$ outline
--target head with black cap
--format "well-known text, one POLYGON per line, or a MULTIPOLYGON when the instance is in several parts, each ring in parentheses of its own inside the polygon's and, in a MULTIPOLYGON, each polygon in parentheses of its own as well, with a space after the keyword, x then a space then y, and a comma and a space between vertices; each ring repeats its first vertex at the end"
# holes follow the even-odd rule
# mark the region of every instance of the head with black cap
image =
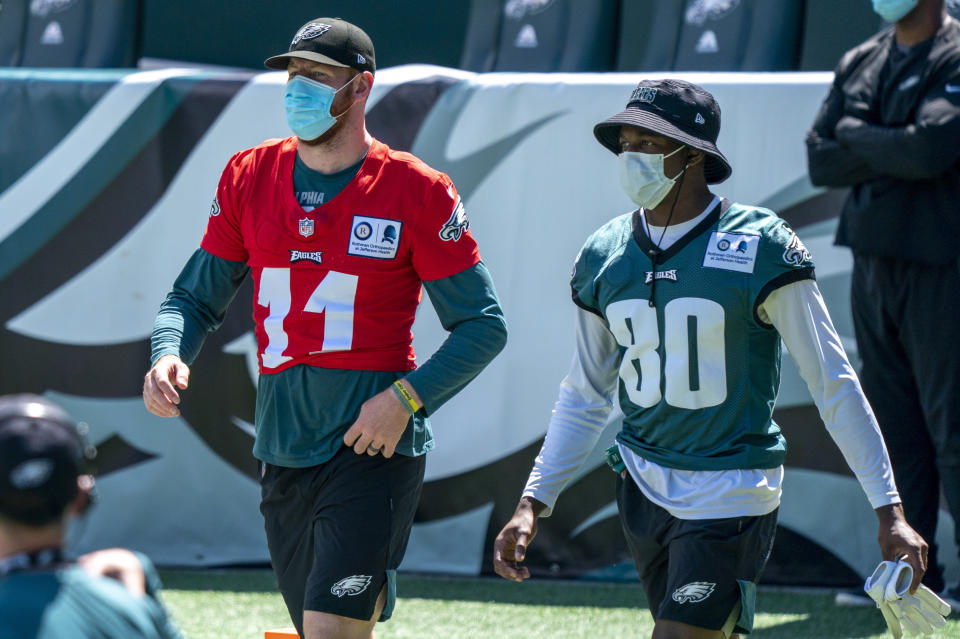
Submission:
POLYGON ((724 181, 731 173, 731 167, 716 145, 720 130, 720 108, 713 96, 700 86, 681 80, 642 80, 632 93, 624 110, 594 126, 594 135, 603 146, 620 157, 621 185, 634 202, 645 209, 651 224, 662 226, 685 221, 697 216, 712 198, 708 185, 724 181))
POLYGON ((284 104, 288 125, 301 141, 309 145, 321 145, 336 139, 343 130, 364 128, 364 107, 373 83, 376 67, 373 43, 367 34, 357 26, 339 18, 317 18, 302 25, 294 35, 286 52, 268 58, 265 63, 266 68, 288 71, 288 80, 284 100, 284 104))
POLYGON ((0 396, 0 557, 16 552, 58 545, 62 543, 69 517, 86 511, 90 504, 93 486, 91 463, 96 454, 94 448, 88 444, 79 426, 63 409, 41 396, 29 394, 0 396))

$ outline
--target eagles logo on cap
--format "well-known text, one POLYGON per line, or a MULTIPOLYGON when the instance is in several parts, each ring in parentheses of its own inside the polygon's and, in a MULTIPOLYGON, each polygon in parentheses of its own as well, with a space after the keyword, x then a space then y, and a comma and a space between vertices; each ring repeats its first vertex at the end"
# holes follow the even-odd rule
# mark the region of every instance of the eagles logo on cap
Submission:
POLYGON ((339 18, 323 17, 311 20, 300 27, 296 32, 286 52, 268 58, 265 62, 267 69, 286 70, 292 57, 337 67, 352 68, 361 72, 376 73, 374 46, 368 35, 360 28, 339 18))
POLYGON ((291 46, 295 45, 302 40, 315 38, 328 31, 332 27, 328 24, 320 23, 309 23, 300 29, 294 37, 290 45, 291 46))

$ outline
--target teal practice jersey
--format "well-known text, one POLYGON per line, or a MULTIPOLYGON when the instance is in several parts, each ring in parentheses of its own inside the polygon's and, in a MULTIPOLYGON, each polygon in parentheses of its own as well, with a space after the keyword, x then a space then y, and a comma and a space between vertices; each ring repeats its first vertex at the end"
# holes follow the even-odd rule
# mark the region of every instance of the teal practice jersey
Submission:
POLYGON ((780 378, 780 336, 758 316, 758 308, 772 291, 789 283, 814 278, 813 259, 786 222, 767 209, 732 204, 724 199, 698 225, 663 252, 645 234, 638 211, 611 220, 588 239, 577 258, 572 279, 573 298, 579 306, 602 317, 620 347, 619 402, 625 418, 618 440, 646 459, 665 467, 689 470, 710 470, 776 467, 783 463, 786 443, 772 416, 780 378))
POLYGON ((82 567, 74 565, 48 570, 14 572, 0 577, 0 639, 181 639, 181 635, 158 598, 160 583, 152 563, 140 555, 145 573, 147 594, 139 598, 131 594, 119 582, 103 577, 89 576, 82 567))

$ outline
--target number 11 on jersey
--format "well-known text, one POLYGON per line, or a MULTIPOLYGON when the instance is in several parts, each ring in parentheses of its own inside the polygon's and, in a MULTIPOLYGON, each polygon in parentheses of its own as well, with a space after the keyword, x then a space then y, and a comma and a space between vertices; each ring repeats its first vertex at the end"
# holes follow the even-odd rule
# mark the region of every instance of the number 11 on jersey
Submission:
MULTIPOLYGON (((358 276, 330 270, 310 295, 301 312, 323 314, 323 340, 319 350, 310 350, 309 354, 349 350, 352 346, 355 302, 358 276)), ((284 354, 289 344, 289 337, 284 328, 284 321, 291 312, 291 268, 265 268, 261 271, 257 304, 269 308, 269 315, 262 323, 268 340, 262 355, 262 365, 266 368, 275 368, 291 360, 291 356, 284 354)))

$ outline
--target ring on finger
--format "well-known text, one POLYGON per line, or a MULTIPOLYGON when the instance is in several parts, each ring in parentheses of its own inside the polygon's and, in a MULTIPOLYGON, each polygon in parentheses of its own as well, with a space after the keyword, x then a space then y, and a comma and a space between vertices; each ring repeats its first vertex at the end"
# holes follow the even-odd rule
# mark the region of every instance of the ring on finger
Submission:
POLYGON ((378 447, 380 448, 374 447, 372 444, 367 447, 367 453, 371 455, 376 455, 380 453, 382 451, 383 447, 378 447))

